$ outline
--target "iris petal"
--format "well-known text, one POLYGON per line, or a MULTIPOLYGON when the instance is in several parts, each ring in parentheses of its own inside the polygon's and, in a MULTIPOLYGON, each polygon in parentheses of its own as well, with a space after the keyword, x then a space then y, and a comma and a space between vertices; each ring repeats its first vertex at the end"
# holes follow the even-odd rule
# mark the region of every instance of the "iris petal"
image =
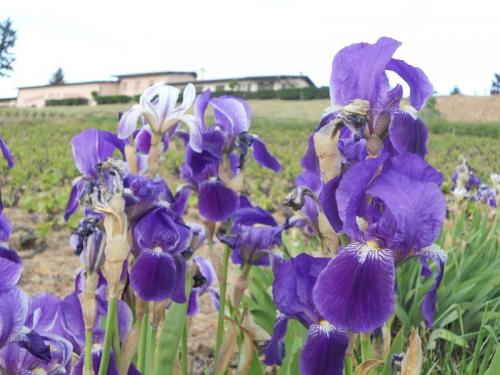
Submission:
POLYGON ((274 171, 274 172, 278 172, 281 170, 281 166, 277 159, 269 152, 265 143, 257 137, 254 136, 252 143, 253 151, 253 155, 256 161, 262 166, 274 171))
POLYGON ((199 191, 199 200, 198 207, 201 215, 205 218, 214 222, 225 220, 235 212, 238 207, 239 201, 237 194, 232 190, 224 185, 221 181, 206 181, 201 183, 199 191))
POLYGON ((313 292, 314 301, 321 315, 339 329, 350 330, 354 332, 369 332, 382 325, 388 318, 394 309, 395 297, 394 293, 395 281, 395 267, 392 255, 389 250, 375 250, 367 245, 355 242, 340 251, 338 256, 332 259, 324 270, 319 276, 313 292))

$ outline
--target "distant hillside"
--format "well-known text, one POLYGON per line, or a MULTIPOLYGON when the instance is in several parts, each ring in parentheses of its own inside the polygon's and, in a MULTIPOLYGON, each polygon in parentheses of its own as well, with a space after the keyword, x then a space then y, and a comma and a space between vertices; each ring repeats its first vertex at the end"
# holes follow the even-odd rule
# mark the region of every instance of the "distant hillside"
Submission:
POLYGON ((436 96, 437 108, 444 119, 451 122, 482 123, 500 122, 500 95, 494 96, 472 96, 455 95, 451 96, 436 96))

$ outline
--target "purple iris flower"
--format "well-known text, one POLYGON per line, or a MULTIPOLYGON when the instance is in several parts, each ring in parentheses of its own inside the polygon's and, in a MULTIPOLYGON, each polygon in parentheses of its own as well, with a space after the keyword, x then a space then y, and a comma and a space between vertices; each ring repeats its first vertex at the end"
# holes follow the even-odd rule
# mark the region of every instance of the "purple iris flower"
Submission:
POLYGON ((36 374, 41 369, 50 374, 56 374, 69 373, 73 348, 70 342, 60 335, 59 331, 60 323, 60 299, 52 294, 41 294, 32 297, 29 303, 28 312, 22 330, 13 340, 0 351, 0 361, 7 374, 36 374))
POLYGON ((152 209, 136 220, 132 225, 133 247, 132 251, 136 257, 130 275, 130 283, 139 296, 146 301, 161 301, 169 298, 178 303, 184 303, 186 299, 184 287, 185 281, 186 262, 183 253, 188 249, 192 236, 191 230, 174 211, 164 206, 159 206, 152 209))
POLYGON ((190 294, 188 306, 188 316, 196 315, 199 311, 199 297, 208 292, 211 295, 215 311, 219 309, 219 295, 217 291, 213 286, 217 279, 217 277, 211 262, 202 256, 197 256, 193 258, 193 260, 197 266, 197 270, 193 278, 193 286, 190 294))
POLYGON ((78 207, 78 202, 84 191, 87 184, 97 178, 98 174, 98 166, 108 158, 112 157, 116 149, 124 156, 124 148, 126 141, 120 140, 117 136, 110 132, 91 128, 85 130, 73 137, 71 142, 73 155, 76 166, 82 175, 73 181, 73 185, 64 215, 66 221, 75 212, 78 207))
POLYGON ((439 234, 445 217, 446 207, 444 197, 440 189, 443 176, 416 154, 405 153, 394 157, 370 159, 357 163, 347 171, 336 189, 325 188, 322 203, 326 216, 342 222, 342 232, 349 236, 351 243, 340 251, 338 256, 333 258, 319 277, 314 292, 315 303, 322 315, 337 327, 355 332, 369 332, 382 325, 393 311, 395 299, 395 267, 410 257, 417 256, 424 262, 423 274, 429 277, 430 271, 425 260, 433 260, 439 266, 434 285, 425 297, 422 309, 427 324, 431 326, 435 309, 436 295, 442 276, 447 255, 433 244, 439 234), (328 212, 336 207, 337 213, 328 212))
POLYGON ((454 196, 458 198, 475 199, 476 197, 472 192, 472 190, 478 189, 482 183, 478 176, 475 175, 471 166, 465 159, 462 155, 462 161, 456 168, 452 173, 452 181, 451 192, 454 196))
POLYGON ((433 88, 428 79, 421 69, 410 65, 403 61, 392 57, 401 43, 391 38, 383 37, 373 44, 363 43, 354 44, 344 48, 335 55, 333 62, 330 83, 330 95, 332 106, 323 117, 320 127, 341 117, 348 129, 340 134, 339 149, 346 160, 356 159, 361 160, 364 147, 365 126, 369 127, 367 132, 381 143, 387 132, 391 150, 397 153, 410 152, 425 156, 426 152, 427 130, 423 122, 415 116, 414 112, 421 109, 432 94, 433 88), (403 93, 402 85, 398 84, 394 87, 390 86, 386 71, 393 71, 408 84, 410 89, 409 104, 414 108, 407 111, 400 110, 400 105, 403 93), (348 106, 357 100, 362 100, 367 104, 368 112, 363 121, 357 116, 348 115, 338 108, 348 106), (362 145, 357 144, 360 140, 362 145))
POLYGON ((486 184, 481 184, 477 192, 476 199, 479 203, 480 202, 487 204, 490 208, 496 208, 497 206, 497 198, 495 190, 491 187, 486 184))
POLYGON ((231 186, 231 182, 239 173, 243 167, 249 149, 253 148, 253 157, 262 166, 277 172, 281 169, 279 162, 270 154, 264 142, 258 137, 249 133, 251 121, 251 111, 249 105, 242 99, 230 96, 211 98, 211 92, 207 90, 196 98, 194 105, 197 131, 201 140, 201 150, 191 148, 190 138, 194 133, 180 135, 189 145, 186 149, 185 161, 181 168, 181 177, 192 186, 199 196, 199 210, 202 216, 211 221, 220 221, 225 220, 238 209, 238 196, 231 186), (208 126, 205 120, 205 114, 209 105, 213 108, 213 114, 216 125, 208 126))
POLYGON ((279 225, 270 213, 259 207, 247 207, 238 209, 231 217, 232 225, 231 234, 218 234, 218 238, 232 249, 232 260, 234 264, 250 264, 260 266, 269 266, 271 253, 274 247, 282 244, 281 236, 282 232, 286 229, 287 225, 279 225))
POLYGON ((3 155, 8 164, 9 168, 12 168, 14 165, 13 157, 9 148, 1 136, 0 139, 0 148, 3 155))
POLYGON ((308 331, 307 338, 302 350, 300 363, 302 373, 306 375, 321 374, 335 375, 343 373, 343 362, 348 343, 348 337, 346 333, 336 328, 324 318, 318 309, 313 298, 313 289, 319 275, 328 264, 330 258, 316 258, 306 254, 301 254, 286 261, 275 257, 273 264, 273 269, 275 277, 273 284, 273 299, 279 311, 274 327, 273 335, 265 350, 265 361, 267 365, 281 364, 285 353, 284 340, 289 319, 297 319, 308 331))

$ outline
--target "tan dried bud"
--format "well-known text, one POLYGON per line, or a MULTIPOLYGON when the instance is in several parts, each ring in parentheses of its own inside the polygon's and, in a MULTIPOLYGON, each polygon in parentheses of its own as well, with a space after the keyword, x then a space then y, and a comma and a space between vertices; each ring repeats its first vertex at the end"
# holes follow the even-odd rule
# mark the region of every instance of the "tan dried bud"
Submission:
POLYGON ((383 142, 377 134, 373 133, 374 134, 371 134, 366 144, 366 148, 368 155, 368 157, 376 157, 378 154, 380 150, 382 150, 383 146, 383 142))
POLYGON ((131 173, 135 175, 139 174, 138 173, 137 156, 135 150, 132 146, 126 144, 125 149, 125 154, 128 165, 131 173))
POLYGON ((314 133, 313 139, 315 151, 319 161, 322 178, 325 184, 340 174, 341 170, 341 157, 338 148, 339 135, 338 128, 339 122, 333 122, 314 133))
POLYGON ((119 297, 121 288, 120 283, 120 278, 122 271, 124 261, 127 259, 130 249, 128 241, 124 235, 119 235, 109 240, 105 248, 106 259, 104 265, 104 273, 107 280, 110 297, 119 297))
POLYGON ((358 115, 363 116, 367 116, 370 110, 370 105, 369 101, 360 99, 355 99, 342 108, 342 110, 349 113, 358 115))

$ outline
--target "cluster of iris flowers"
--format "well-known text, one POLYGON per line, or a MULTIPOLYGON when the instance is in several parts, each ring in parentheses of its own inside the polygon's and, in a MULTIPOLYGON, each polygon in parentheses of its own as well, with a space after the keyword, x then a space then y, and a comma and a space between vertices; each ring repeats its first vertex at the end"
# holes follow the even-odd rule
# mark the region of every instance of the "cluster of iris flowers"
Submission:
MULTIPOLYGON (((437 264, 433 287, 427 292, 421 311, 428 326, 432 326, 438 290, 447 256, 435 243, 447 212, 440 186, 444 176, 426 162, 427 129, 416 113, 432 93, 432 86, 422 70, 392 57, 401 43, 389 38, 380 38, 375 44, 359 43, 344 48, 334 57, 330 84, 331 104, 310 136, 295 189, 284 202, 298 212, 280 223, 267 211, 253 203, 244 188, 243 170, 250 157, 262 167, 279 173, 281 166, 260 137, 250 132, 251 109, 244 100, 232 96, 212 97, 209 89, 197 95, 193 85, 186 86, 179 105, 180 90, 160 83, 143 92, 139 103, 120 116, 117 134, 90 128, 71 139, 74 161, 81 174, 74 182, 65 213, 66 220, 81 207, 84 215, 70 241, 83 266, 75 278, 75 291, 62 299, 48 293, 28 298, 17 286, 22 270, 19 255, 7 246, 11 225, 5 217, 0 215, 0 264, 0 367, 8 374, 133 374, 146 372, 143 341, 162 326, 166 312, 175 304, 187 304, 186 315, 198 313, 200 295, 209 294, 219 315, 215 353, 221 369, 225 318, 229 304, 233 318, 248 286, 250 267, 272 267, 274 278, 272 293, 277 315, 273 334, 263 346, 263 361, 268 365, 280 365, 286 353, 284 341, 289 320, 296 319, 309 331, 300 357, 303 374, 342 374, 345 360, 351 355, 353 336, 379 330, 395 311, 396 267, 414 256, 420 259, 423 277, 432 277, 430 262, 437 264), (321 256, 312 248, 293 258, 274 250, 282 244, 282 234, 293 227, 321 240, 321 256), (175 138, 186 148, 179 176, 184 183, 174 192, 157 171, 175 138), (227 297, 228 258, 242 269, 231 302, 227 297), (386 72, 394 72, 410 87, 409 106, 402 108, 403 88, 399 84, 391 88, 386 72), (191 195, 197 202, 196 215, 187 215, 191 195), (195 254, 207 244, 210 257, 195 254), (202 223, 191 223, 186 219, 197 216, 202 223)), ((0 145, 10 165, 13 159, 2 140, 0 145)))
POLYGON ((485 204, 491 208, 496 208, 500 199, 500 175, 495 173, 490 174, 491 185, 489 185, 483 181, 474 173, 472 168, 463 155, 462 155, 460 164, 458 164, 452 174, 452 185, 450 190, 453 196, 459 201, 465 200, 470 201, 476 201, 485 204))

